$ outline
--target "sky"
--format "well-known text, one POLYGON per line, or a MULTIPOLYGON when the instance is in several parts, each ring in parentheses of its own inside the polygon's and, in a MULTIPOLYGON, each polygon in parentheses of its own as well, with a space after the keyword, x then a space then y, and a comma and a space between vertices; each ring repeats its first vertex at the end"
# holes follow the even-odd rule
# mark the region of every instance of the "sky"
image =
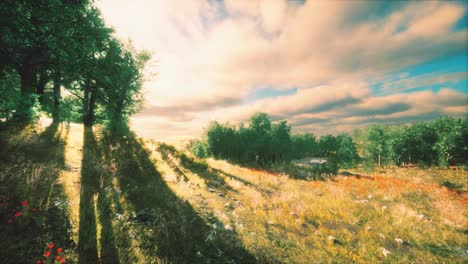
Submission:
POLYGON ((274 121, 287 120, 295 133, 310 132, 318 135, 347 132, 373 124, 403 124, 434 119, 440 116, 466 116, 468 110, 468 1, 399 1, 321 0, 317 1, 251 0, 160 0, 98 0, 97 4, 106 23, 114 28, 117 36, 123 40, 131 39, 136 48, 150 50, 153 54, 153 60, 147 70, 148 76, 144 84, 145 109, 132 118, 132 126, 140 136, 162 139, 189 136, 199 136, 211 120, 234 124, 247 121, 254 112, 266 112, 274 121))

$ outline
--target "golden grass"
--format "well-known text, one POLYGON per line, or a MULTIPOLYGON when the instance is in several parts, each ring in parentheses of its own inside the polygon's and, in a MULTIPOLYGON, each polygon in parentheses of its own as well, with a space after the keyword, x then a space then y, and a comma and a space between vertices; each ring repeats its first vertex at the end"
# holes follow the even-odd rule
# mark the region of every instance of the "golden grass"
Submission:
POLYGON ((224 161, 208 159, 209 170, 218 171, 217 175, 232 189, 226 191, 224 195, 216 195, 220 189, 207 187, 196 175, 186 172, 189 179, 188 183, 177 179, 171 165, 154 151, 154 154, 163 173, 176 194, 186 199, 201 213, 212 212, 227 225, 235 230, 246 248, 262 262, 273 263, 367 263, 384 262, 395 263, 408 262, 427 263, 466 262, 467 199, 466 184, 462 186, 463 191, 455 191, 437 184, 448 179, 461 184, 468 175, 464 170, 452 170, 405 168, 396 168, 364 177, 346 176, 342 175, 328 181, 307 181, 290 179, 284 175, 240 167, 224 161))
MULTIPOLYGON (((237 237, 241 245, 260 263, 465 263, 467 259, 468 202, 467 187, 467 172, 460 169, 385 168, 368 175, 358 169, 342 173, 333 179, 322 181, 310 181, 291 179, 287 175, 242 167, 222 160, 206 159, 207 167, 198 166, 204 162, 195 158, 192 162, 184 161, 180 151, 164 149, 158 142, 147 142, 138 150, 138 144, 123 140, 121 144, 105 142, 97 129, 95 145, 88 145, 88 151, 95 152, 97 156, 89 155, 85 165, 83 158, 84 131, 81 125, 70 124, 70 128, 57 129, 59 137, 65 142, 63 150, 63 164, 38 161, 21 163, 21 169, 10 164, 2 170, 1 178, 20 171, 27 176, 27 186, 34 188, 39 178, 49 175, 65 193, 75 244, 79 244, 80 198, 83 189, 93 188, 82 186, 83 166, 91 166, 88 171, 90 177, 96 177, 97 186, 90 203, 95 225, 97 256, 104 264, 108 255, 106 248, 111 241, 121 263, 168 263, 178 261, 173 256, 169 258, 152 250, 160 250, 149 244, 153 239, 165 246, 153 233, 170 236, 178 221, 189 222, 199 216, 210 231, 196 234, 202 239, 194 240, 209 245, 210 241, 230 242, 226 235, 237 237), (179 210, 187 215, 169 214, 163 221, 154 226, 137 223, 134 216, 145 207, 161 210, 179 210), (140 201, 138 195, 142 189, 141 196, 157 200, 140 201), (165 199, 170 201, 167 207, 158 206, 165 199), (152 176, 152 165, 161 174, 152 176), (161 183, 157 178, 147 181, 147 177, 161 177, 161 183), (146 163, 146 150, 150 155, 146 163), (162 188, 167 188, 164 193, 159 193, 162 188), (185 211, 192 207, 195 212, 185 211), (121 149, 125 143, 128 149, 121 149), (139 186, 147 182, 149 186, 139 186)), ((10 145, 33 146, 40 144, 41 138, 30 136, 41 132, 38 127, 13 136, 9 140, 10 145)), ((45 209, 55 200, 52 194, 37 202, 45 209)), ((179 232, 182 237, 199 232, 183 226, 179 232)), ((77 252, 66 255, 72 260, 77 260, 77 252)))

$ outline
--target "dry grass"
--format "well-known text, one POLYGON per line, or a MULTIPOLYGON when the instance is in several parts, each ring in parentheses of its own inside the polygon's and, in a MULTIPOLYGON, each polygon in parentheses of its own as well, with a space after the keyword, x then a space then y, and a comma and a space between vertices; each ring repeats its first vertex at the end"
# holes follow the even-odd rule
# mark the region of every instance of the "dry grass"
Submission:
POLYGON ((166 162, 177 158, 177 154, 165 159, 154 150, 154 156, 163 169, 163 174, 176 194, 188 200, 200 213, 209 211, 213 213, 227 226, 236 231, 244 246, 263 263, 374 263, 378 262, 393 263, 411 262, 422 263, 464 263, 467 259, 467 203, 466 182, 467 172, 462 170, 419 169, 415 168, 402 169, 396 168, 364 177, 340 175, 332 180, 324 181, 307 181, 290 179, 285 175, 239 167, 224 161, 208 159, 209 171, 216 173, 226 186, 210 187, 203 183, 202 177, 185 170, 188 181, 177 180, 175 168, 184 171, 177 162, 166 162), (461 186, 461 191, 449 189, 439 184, 445 181, 455 182, 461 186))
POLYGON ((107 263, 254 263, 466 263, 468 245, 467 172, 459 169, 452 170, 407 168, 388 168, 365 175, 362 170, 346 171, 333 179, 322 181, 310 181, 291 179, 288 175, 241 167, 224 161, 209 159, 205 161, 195 159, 174 148, 154 142, 143 142, 132 137, 116 139, 102 135, 100 131, 85 131, 80 125, 53 129, 51 134, 38 128, 29 128, 8 137, 8 151, 2 154, 0 181, 8 188, 18 190, 24 198, 31 200, 44 212, 53 211, 57 224, 46 214, 45 222, 57 226, 69 225, 69 234, 63 229, 44 230, 40 240, 22 246, 39 247, 26 254, 42 254, 41 245, 61 236, 69 239, 66 255, 70 263, 92 259, 107 263), (80 248, 80 241, 89 241, 90 247, 80 248))

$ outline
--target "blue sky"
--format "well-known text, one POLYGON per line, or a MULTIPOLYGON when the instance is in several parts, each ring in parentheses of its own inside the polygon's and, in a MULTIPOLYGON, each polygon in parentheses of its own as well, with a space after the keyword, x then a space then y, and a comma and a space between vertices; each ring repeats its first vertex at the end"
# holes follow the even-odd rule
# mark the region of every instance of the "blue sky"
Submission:
POLYGON ((246 121, 254 112, 263 111, 278 120, 287 120, 294 132, 333 133, 348 131, 375 123, 399 124, 431 119, 446 115, 466 116, 468 95, 468 23, 466 1, 297 1, 275 0, 224 1, 198 0, 189 1, 177 0, 166 1, 136 0, 129 6, 126 0, 104 0, 98 3, 106 23, 114 27, 117 35, 124 39, 130 38, 137 47, 153 51, 155 62, 150 70, 159 74, 145 82, 145 109, 132 120, 135 129, 143 135, 152 137, 197 136, 211 120, 234 123, 246 121))

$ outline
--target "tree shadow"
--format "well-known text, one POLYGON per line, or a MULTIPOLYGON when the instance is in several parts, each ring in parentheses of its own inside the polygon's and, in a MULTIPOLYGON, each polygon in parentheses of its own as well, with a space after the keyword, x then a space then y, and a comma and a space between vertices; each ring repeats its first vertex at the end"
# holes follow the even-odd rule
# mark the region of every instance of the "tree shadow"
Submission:
POLYGON ((208 219, 203 219, 188 202, 180 199, 168 186, 150 158, 148 150, 132 135, 123 138, 113 137, 108 134, 104 146, 119 146, 119 147, 107 150, 110 159, 115 162, 118 173, 118 181, 125 199, 135 211, 131 219, 141 230, 134 239, 138 240, 141 252, 154 263, 156 258, 175 263, 257 263, 256 259, 244 249, 241 242, 234 231, 226 231, 220 221, 213 216, 208 219))
POLYGON ((222 170, 218 169, 212 168, 213 171, 219 175, 224 175, 224 176, 240 182, 245 185, 258 191, 263 192, 267 194, 271 194, 273 193, 272 191, 261 187, 251 182, 234 175, 226 172, 222 170))
POLYGON ((218 189, 224 192, 230 191, 237 193, 237 191, 227 184, 223 177, 220 176, 217 170, 211 168, 204 162, 195 159, 189 156, 182 152, 177 150, 172 146, 168 145, 164 143, 160 143, 158 149, 162 155, 163 159, 165 159, 174 171, 179 174, 184 176, 186 178, 184 171, 185 169, 198 176, 203 179, 207 187, 212 188, 218 189), (172 161, 173 158, 178 159, 180 166, 172 161))
POLYGON ((80 217, 79 232, 79 241, 78 250, 80 263, 99 263, 97 240, 97 220, 101 226, 100 233, 100 261, 103 263, 119 263, 118 255, 116 250, 110 213, 110 201, 104 191, 107 184, 109 184, 106 175, 103 171, 101 153, 94 135, 92 127, 85 126, 84 132, 82 165, 81 178, 80 203, 79 213, 80 217))
POLYGON ((361 178, 370 180, 374 180, 375 179, 371 176, 369 176, 357 173, 353 173, 348 171, 341 171, 343 172, 339 172, 338 175, 349 177, 354 177, 358 179, 362 179, 361 178))

